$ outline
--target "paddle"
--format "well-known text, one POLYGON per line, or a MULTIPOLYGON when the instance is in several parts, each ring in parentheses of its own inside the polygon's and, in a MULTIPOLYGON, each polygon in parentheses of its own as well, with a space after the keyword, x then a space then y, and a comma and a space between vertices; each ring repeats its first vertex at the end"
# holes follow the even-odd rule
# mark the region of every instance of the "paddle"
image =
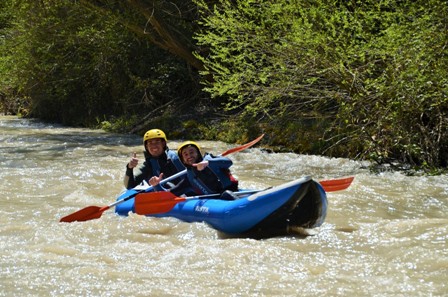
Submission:
POLYGON ((319 182, 322 186, 326 192, 331 192, 343 190, 348 188, 351 184, 354 178, 354 176, 350 177, 338 179, 335 179, 319 181, 319 182))
MULTIPOLYGON (((169 211, 177 204, 184 201, 194 199, 209 198, 218 197, 222 194, 213 194, 197 196, 179 197, 168 191, 161 191, 163 192, 141 193, 135 197, 135 213, 142 215, 165 213, 169 211)), ((355 177, 348 177, 348 178, 325 180, 319 182, 326 192, 331 192, 345 189, 349 187, 354 178, 355 177)), ((249 191, 233 192, 237 195, 243 195, 256 193, 263 190, 256 190, 254 191, 249 191)))
MULTIPOLYGON (((76 221, 86 221, 95 219, 100 218, 103 212, 119 204, 129 200, 135 197, 136 195, 145 191, 149 191, 154 187, 150 186, 149 187, 133 194, 123 199, 115 201, 115 202, 109 205, 101 207, 97 206, 89 206, 82 209, 78 211, 64 217, 60 219, 60 222, 68 222, 68 223, 76 221)), ((186 169, 180 172, 161 181, 162 184, 175 179, 182 176, 186 173, 186 169)))
MULTIPOLYGON (((100 207, 98 206, 89 206, 82 209, 78 211, 64 217, 60 219, 60 222, 68 222, 68 223, 76 221, 86 221, 95 219, 100 218, 103 212, 119 204, 129 200, 133 198, 138 194, 142 192, 148 192, 154 188, 150 185, 149 187, 133 194, 123 199, 117 201, 107 206, 100 207)), ((244 150, 252 146, 258 142, 263 138, 264 133, 257 138, 250 142, 240 146, 233 148, 227 150, 220 155, 225 156, 230 154, 244 150)), ((161 181, 162 184, 173 180, 186 174, 186 169, 182 171, 161 181)))
MULTIPOLYGON (((220 197, 222 194, 212 194, 197 196, 179 197, 168 191, 160 191, 162 192, 141 193, 135 197, 135 213, 141 215, 156 214, 165 213, 169 211, 177 204, 186 200, 207 198, 220 197)), ((253 194, 263 190, 254 190, 252 191, 248 191, 234 192, 235 195, 240 196, 244 195, 253 194)))

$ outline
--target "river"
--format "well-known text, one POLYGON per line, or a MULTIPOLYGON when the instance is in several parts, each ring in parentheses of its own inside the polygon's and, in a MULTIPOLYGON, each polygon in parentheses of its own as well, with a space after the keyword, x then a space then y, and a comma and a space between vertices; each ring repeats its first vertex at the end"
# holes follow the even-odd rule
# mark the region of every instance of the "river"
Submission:
MULTIPOLYGON (((397 172, 369 173, 364 163, 353 160, 287 153, 265 153, 259 146, 228 156, 235 162, 231 172, 240 180, 241 187, 261 189, 309 175, 318 180, 355 175, 355 180, 347 190, 328 193, 329 208, 326 220, 313 237, 278 237, 260 240, 245 238, 223 238, 205 223, 184 223, 172 218, 151 218, 135 215, 120 217, 111 210, 104 212, 100 219, 83 222, 59 223, 60 218, 87 206, 105 206, 113 203, 124 188, 122 182, 126 162, 135 150, 143 158, 141 137, 133 135, 113 134, 98 130, 68 128, 9 116, 0 116, 0 201, 1 271, 0 296, 426 296, 448 296, 448 176, 407 176, 397 172)), ((205 151, 218 154, 237 145, 199 140, 205 151)), ((180 140, 169 140, 170 148, 176 148, 180 140)))

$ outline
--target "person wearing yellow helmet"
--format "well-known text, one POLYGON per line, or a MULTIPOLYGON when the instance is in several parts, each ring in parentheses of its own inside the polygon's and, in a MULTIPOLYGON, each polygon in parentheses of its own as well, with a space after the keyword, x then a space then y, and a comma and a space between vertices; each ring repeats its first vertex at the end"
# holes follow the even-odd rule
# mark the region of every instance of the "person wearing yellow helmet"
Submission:
MULTIPOLYGON (((186 141, 178 147, 178 156, 187 170, 187 175, 184 179, 169 190, 176 195, 199 195, 221 193, 228 191, 238 191, 238 181, 234 178, 229 169, 233 163, 228 157, 217 157, 207 153, 202 157, 200 146, 196 142, 190 141, 186 141)), ((158 190, 166 190, 159 183, 162 176, 153 176, 148 182, 158 190)))
POLYGON ((150 177, 163 175, 163 177, 169 177, 185 169, 185 168, 175 151, 169 149, 167 145, 167 138, 164 132, 159 129, 151 129, 144 134, 143 139, 145 162, 138 168, 137 168, 139 161, 135 152, 126 166, 126 171, 124 179, 124 184, 127 189, 130 189, 135 187, 144 181, 147 181, 150 177))

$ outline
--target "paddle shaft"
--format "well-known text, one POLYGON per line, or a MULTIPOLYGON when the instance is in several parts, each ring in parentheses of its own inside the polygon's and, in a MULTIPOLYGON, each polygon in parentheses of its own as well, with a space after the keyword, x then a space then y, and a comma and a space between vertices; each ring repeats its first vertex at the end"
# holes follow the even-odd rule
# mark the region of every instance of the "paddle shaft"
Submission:
MULTIPOLYGON (((152 197, 148 199, 152 200, 150 201, 155 201, 157 202, 161 200, 168 199, 168 200, 179 199, 176 201, 184 200, 201 199, 205 199, 217 197, 221 197, 222 193, 209 194, 193 196, 177 196, 168 191, 166 192, 160 192, 142 193, 138 193, 139 195, 138 199, 143 199, 143 200, 147 199, 147 197, 152 197), (162 195, 165 196, 161 199, 160 199, 162 195)), ((265 190, 244 190, 246 191, 241 191, 231 192, 234 194, 238 196, 240 196, 254 194, 265 190)))

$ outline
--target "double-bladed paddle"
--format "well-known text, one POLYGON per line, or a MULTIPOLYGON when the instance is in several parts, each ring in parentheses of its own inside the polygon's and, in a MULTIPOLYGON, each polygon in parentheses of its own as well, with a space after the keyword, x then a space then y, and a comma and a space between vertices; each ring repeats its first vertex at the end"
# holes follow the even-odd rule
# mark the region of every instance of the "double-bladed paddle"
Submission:
MULTIPOLYGON (((218 197, 222 194, 213 194, 197 196, 179 197, 168 191, 160 191, 162 192, 140 193, 135 197, 135 213, 142 215, 147 215, 164 213, 168 212, 175 207, 175 205, 186 200, 208 198, 218 197)), ((326 192, 331 192, 343 190, 349 187, 355 177, 347 177, 347 178, 324 180, 319 182, 326 192)), ((234 192, 235 195, 240 196, 256 193, 263 190, 256 190, 254 191, 248 191, 234 192)))
MULTIPOLYGON (((141 193, 135 197, 135 211, 137 214, 144 215, 165 213, 169 211, 177 204, 181 202, 193 199, 212 198, 221 196, 221 194, 214 194, 195 196, 179 197, 168 191, 162 191, 158 192, 146 193, 141 193)), ((240 196, 252 194, 262 191, 263 190, 254 190, 252 191, 248 191, 234 192, 235 196, 240 196)))
MULTIPOLYGON (((60 219, 60 222, 86 221, 95 219, 100 218, 103 212, 119 204, 129 200, 133 198, 138 194, 152 190, 154 187, 150 186, 145 189, 135 193, 123 199, 117 201, 109 205, 101 207, 97 206, 89 206, 82 209, 78 211, 64 217, 60 219)), ((219 156, 225 156, 237 152, 244 150, 252 146, 258 142, 263 138, 264 133, 257 138, 250 142, 240 146, 226 150, 219 156)), ((187 173, 186 169, 182 171, 161 181, 162 184, 173 180, 186 174, 187 173)))

